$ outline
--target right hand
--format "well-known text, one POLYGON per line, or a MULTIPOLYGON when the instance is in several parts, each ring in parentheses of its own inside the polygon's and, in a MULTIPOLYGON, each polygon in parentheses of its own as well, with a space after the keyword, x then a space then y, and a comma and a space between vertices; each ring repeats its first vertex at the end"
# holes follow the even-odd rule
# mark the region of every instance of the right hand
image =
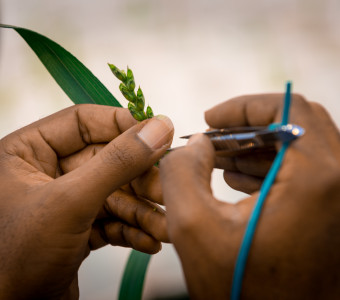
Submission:
MULTIPOLYGON (((306 131, 305 135, 293 142, 287 151, 282 166, 267 198, 258 224, 246 268, 241 297, 249 299, 335 299, 340 293, 339 267, 340 231, 340 133, 324 109, 319 105, 308 102, 298 95, 293 95, 290 117, 290 122, 302 126, 306 131)), ((237 255, 247 223, 257 197, 260 184, 268 169, 272 157, 263 156, 266 163, 250 156, 241 156, 234 159, 218 159, 218 167, 225 169, 225 179, 233 188, 250 193, 249 197, 235 205, 218 201, 213 196, 210 185, 211 173, 216 163, 215 152, 209 139, 203 135, 196 135, 190 139, 187 146, 171 153, 161 161, 161 178, 167 214, 169 237, 174 244, 182 263, 190 295, 194 299, 227 299, 230 295, 231 282, 237 255)), ((206 112, 206 121, 211 128, 220 128, 238 126, 266 126, 273 122, 280 122, 281 116, 283 95, 255 95, 236 98, 221 104, 206 112)))

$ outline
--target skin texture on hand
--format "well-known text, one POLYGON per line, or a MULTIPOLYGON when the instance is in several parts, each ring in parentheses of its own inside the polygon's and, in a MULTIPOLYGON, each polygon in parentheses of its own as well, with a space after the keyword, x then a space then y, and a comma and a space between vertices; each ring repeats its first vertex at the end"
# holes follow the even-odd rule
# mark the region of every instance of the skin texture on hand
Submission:
MULTIPOLYGON (((327 113, 320 105, 308 102, 299 95, 293 95, 289 122, 302 126, 306 132, 304 136, 293 142, 287 151, 282 166, 267 198, 258 224, 246 268, 241 297, 245 299, 334 299, 340 294, 339 257, 340 241, 340 138, 339 132, 327 113)), ((212 145, 205 135, 196 135, 189 140, 188 146, 170 153, 161 163, 161 177, 167 214, 169 237, 174 244, 182 263, 190 295, 194 299, 229 299, 235 262, 248 219, 258 195, 260 185, 269 168, 275 153, 271 152, 259 154, 253 157, 248 154, 234 158, 216 157, 212 145), (232 187, 251 195, 236 205, 218 201, 213 197, 210 185, 211 173, 214 166, 225 170, 224 175, 226 182, 232 187)), ((221 128, 237 126, 265 126, 275 122, 280 122, 282 111, 283 95, 277 94, 254 95, 235 98, 219 105, 206 112, 206 121, 211 128, 221 128)))
POLYGON ((77 273, 80 264, 92 250, 108 244, 130 247, 149 253, 156 253, 161 249, 161 241, 168 241, 165 214, 156 203, 162 203, 162 198, 158 170, 152 166, 162 157, 172 141, 173 127, 170 120, 161 116, 137 124, 127 109, 93 105, 79 105, 66 109, 19 130, 0 140, 0 205, 1 209, 0 228, 2 243, 0 250, 0 299, 69 299, 78 298, 77 273))

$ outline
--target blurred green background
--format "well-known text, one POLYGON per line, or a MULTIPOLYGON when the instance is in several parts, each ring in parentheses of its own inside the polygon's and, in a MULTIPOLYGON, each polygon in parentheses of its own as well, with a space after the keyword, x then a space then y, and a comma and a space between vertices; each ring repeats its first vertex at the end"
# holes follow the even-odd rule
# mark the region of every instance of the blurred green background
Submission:
MULTIPOLYGON (((98 0, 60 0, 56 1, 36 0, 1 0, 0 5, 0 23, 25 27, 45 35, 59 43, 77 57, 102 81, 124 106, 128 105, 119 92, 117 79, 113 77, 106 63, 111 62, 124 69, 128 63, 134 72, 136 81, 143 89, 146 99, 156 113, 167 114, 173 121, 176 129, 174 145, 180 145, 179 136, 205 130, 204 111, 220 102, 239 95, 254 93, 283 92, 286 80, 293 80, 293 91, 303 94, 307 99, 319 102, 327 108, 339 127, 340 117, 340 1, 336 0, 223 0, 98 0)), ((66 107, 72 104, 50 76, 31 50, 17 33, 8 29, 0 29, 0 137, 32 122, 66 107)), ((91 254, 80 270, 80 281, 81 299, 116 299, 119 282, 129 250, 116 247, 106 247, 91 254)), ((146 280, 144 299, 153 299, 185 293, 185 285, 178 259, 172 247, 165 244, 163 251, 153 257, 146 280)), ((222 200, 233 202, 242 199, 243 194, 233 191, 224 184, 220 171, 214 171, 212 183, 215 195, 222 200)))

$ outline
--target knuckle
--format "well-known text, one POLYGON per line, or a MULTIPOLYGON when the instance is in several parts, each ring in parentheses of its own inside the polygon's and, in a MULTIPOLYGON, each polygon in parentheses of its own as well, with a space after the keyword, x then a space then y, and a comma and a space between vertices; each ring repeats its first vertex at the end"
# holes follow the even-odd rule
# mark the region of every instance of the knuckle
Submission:
POLYGON ((127 234, 128 227, 124 224, 120 222, 107 222, 104 224, 104 228, 105 240, 106 242, 112 245, 127 246, 131 246, 131 244, 126 236, 127 234))
POLYGON ((292 94, 291 113, 292 120, 296 120, 301 119, 301 114, 308 114, 312 112, 312 107, 310 102, 306 100, 307 99, 303 96, 299 94, 292 94))
POLYGON ((296 101, 304 102, 308 102, 304 96, 302 94, 298 93, 293 93, 292 96, 296 101))
POLYGON ((102 149, 103 149, 104 145, 96 144, 94 144, 90 146, 90 153, 91 151, 90 157, 92 157, 99 153, 102 149))
POLYGON ((306 108, 310 106, 310 102, 302 95, 298 93, 294 93, 292 94, 292 98, 294 105, 296 105, 298 107, 302 108, 306 108))
POLYGON ((92 142, 90 131, 86 125, 87 124, 83 121, 84 119, 83 115, 85 111, 90 109, 90 105, 88 104, 79 104, 81 105, 77 105, 74 109, 75 114, 77 119, 79 134, 82 140, 85 144, 91 144, 92 142))
POLYGON ((317 102, 310 102, 310 104, 313 110, 314 111, 318 113, 319 112, 323 114, 328 114, 327 110, 319 103, 317 102))

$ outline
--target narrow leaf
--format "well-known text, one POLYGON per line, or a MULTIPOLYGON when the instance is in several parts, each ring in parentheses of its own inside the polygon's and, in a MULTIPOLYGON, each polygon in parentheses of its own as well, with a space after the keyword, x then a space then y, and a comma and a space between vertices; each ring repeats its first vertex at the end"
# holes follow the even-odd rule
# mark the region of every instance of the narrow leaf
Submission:
POLYGON ((81 62, 65 49, 50 39, 33 31, 18 27, 0 24, 0 27, 7 28, 11 28, 18 32, 36 54, 52 76, 68 96, 75 104, 88 103, 92 103, 115 106, 122 107, 116 99, 107 89, 81 62))
POLYGON ((132 250, 127 263, 122 280, 120 288, 119 296, 119 300, 137 300, 142 299, 142 295, 145 275, 151 255, 147 254, 134 250, 132 250))

